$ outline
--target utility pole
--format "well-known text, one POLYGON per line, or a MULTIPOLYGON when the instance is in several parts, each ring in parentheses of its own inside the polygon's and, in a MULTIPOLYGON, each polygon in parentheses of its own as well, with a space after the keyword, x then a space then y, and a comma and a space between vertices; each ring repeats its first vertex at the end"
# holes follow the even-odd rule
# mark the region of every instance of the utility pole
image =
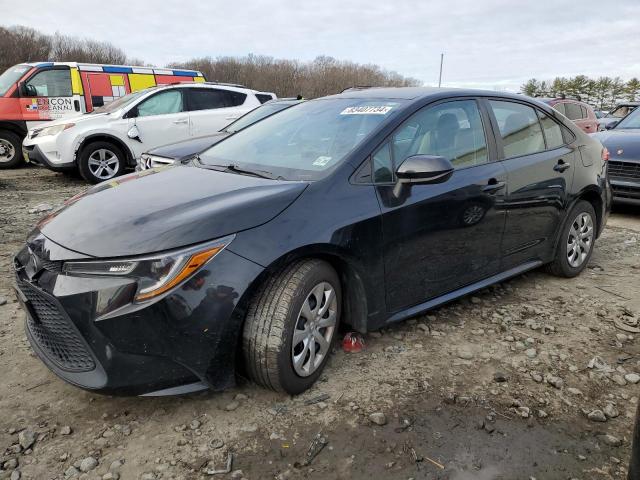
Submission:
POLYGON ((440 89, 441 85, 442 79, 443 61, 444 53, 441 53, 440 70, 439 77, 439 81, 438 86, 440 89))

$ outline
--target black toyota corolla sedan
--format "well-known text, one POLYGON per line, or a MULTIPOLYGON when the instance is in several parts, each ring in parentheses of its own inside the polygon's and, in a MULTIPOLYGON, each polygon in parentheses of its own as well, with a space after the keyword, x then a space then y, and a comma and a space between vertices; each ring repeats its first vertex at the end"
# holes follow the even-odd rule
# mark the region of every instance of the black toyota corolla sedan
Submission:
POLYGON ((606 221, 611 201, 602 145, 544 104, 521 96, 482 91, 411 88, 356 89, 304 103, 266 119, 221 141, 187 166, 152 169, 101 184, 72 199, 39 223, 15 259, 18 295, 27 311, 26 333, 36 353, 57 375, 77 386, 104 393, 161 395, 183 393, 203 388, 221 389, 232 385, 238 371, 266 387, 295 394, 309 388, 324 369, 340 324, 364 333, 412 317, 438 305, 545 264, 556 276, 573 277, 584 269, 606 221))

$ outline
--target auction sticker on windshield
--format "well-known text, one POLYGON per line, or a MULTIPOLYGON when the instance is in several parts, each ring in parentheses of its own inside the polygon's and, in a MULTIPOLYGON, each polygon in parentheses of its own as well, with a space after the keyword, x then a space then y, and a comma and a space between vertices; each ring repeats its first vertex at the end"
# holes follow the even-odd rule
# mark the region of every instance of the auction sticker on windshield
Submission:
POLYGON ((346 107, 339 115, 384 115, 391 111, 393 107, 391 106, 355 106, 351 107, 346 107))

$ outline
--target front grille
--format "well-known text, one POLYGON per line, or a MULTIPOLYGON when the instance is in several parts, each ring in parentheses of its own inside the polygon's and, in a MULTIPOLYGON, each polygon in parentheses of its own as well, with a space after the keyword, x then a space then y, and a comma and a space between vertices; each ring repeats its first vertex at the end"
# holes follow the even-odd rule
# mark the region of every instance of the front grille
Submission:
POLYGON ((636 199, 640 200, 640 187, 636 188, 625 186, 616 185, 612 185, 612 188, 614 196, 623 198, 636 199))
POLYGON ((640 163, 617 161, 610 160, 608 163, 608 172, 611 177, 640 179, 640 163))
POLYGON ((44 260, 40 259, 40 264, 42 268, 50 272, 55 273, 61 273, 62 271, 62 267, 63 263, 62 261, 58 261, 44 260))
POLYGON ((74 372, 92 371, 95 367, 94 361, 75 327, 59 306, 36 288, 25 282, 20 282, 19 287, 22 292, 29 302, 31 307, 31 315, 27 315, 27 326, 32 338, 42 350, 50 361, 63 370, 74 372))

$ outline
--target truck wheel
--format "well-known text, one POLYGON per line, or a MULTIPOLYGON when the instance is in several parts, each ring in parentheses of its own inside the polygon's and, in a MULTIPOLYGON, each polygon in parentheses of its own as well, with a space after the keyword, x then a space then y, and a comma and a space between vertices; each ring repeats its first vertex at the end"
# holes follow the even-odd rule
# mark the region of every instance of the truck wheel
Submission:
POLYGON ((594 208, 589 202, 581 200, 573 207, 568 216, 568 220, 560 235, 556 256, 553 262, 546 267, 549 272, 557 276, 571 278, 580 274, 587 265, 592 254, 596 237, 596 217, 594 208))
POLYGON ((23 163, 22 148, 22 142, 19 136, 12 132, 4 130, 0 130, 0 169, 6 169, 15 167, 22 163, 23 163))
POLYGON ((306 390, 316 381, 326 364, 332 348, 332 342, 339 326, 341 307, 341 288, 338 276, 333 268, 326 262, 314 259, 297 262, 267 280, 258 291, 250 303, 243 332, 243 353, 249 376, 257 383, 268 388, 293 394, 298 394, 306 390))
POLYGON ((85 146, 81 151, 78 164, 81 175, 89 183, 94 184, 111 179, 123 174, 126 160, 124 154, 119 147, 109 142, 101 141, 97 141, 85 146))

